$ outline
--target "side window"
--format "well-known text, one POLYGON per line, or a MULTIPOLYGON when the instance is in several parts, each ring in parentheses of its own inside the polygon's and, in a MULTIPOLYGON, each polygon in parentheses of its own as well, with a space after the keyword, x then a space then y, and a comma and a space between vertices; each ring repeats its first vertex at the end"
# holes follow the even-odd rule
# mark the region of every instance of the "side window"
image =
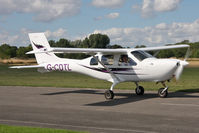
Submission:
POLYGON ((112 55, 103 55, 101 59, 102 63, 105 65, 113 65, 114 63, 114 56, 112 55))
POLYGON ((138 65, 137 64, 133 59, 129 58, 128 57, 129 61, 129 64, 132 66, 138 65))
MULTIPOLYGON (((94 58, 91 58, 90 63, 90 65, 98 65, 98 61, 94 58)), ((97 57, 98 59, 98 56, 97 57)))
POLYGON ((134 66, 138 64, 132 59, 127 56, 129 55, 121 55, 119 61, 119 65, 122 66, 134 66))

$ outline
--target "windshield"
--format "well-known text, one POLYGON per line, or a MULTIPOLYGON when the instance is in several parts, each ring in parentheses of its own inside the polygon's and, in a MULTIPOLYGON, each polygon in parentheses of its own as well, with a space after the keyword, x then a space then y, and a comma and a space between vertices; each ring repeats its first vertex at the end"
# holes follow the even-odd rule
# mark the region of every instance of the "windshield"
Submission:
POLYGON ((155 58, 153 56, 146 52, 142 51, 132 51, 131 54, 140 61, 141 61, 147 58, 155 58))
POLYGON ((129 57, 127 56, 129 55, 121 55, 118 63, 119 66, 134 66, 138 64, 134 61, 134 60, 129 57))

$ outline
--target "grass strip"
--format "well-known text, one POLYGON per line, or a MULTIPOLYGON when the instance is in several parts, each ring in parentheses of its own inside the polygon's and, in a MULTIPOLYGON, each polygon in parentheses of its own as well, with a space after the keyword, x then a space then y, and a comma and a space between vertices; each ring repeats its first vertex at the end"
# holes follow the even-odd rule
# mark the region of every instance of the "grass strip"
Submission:
POLYGON ((12 126, 4 125, 0 125, 0 133, 87 133, 85 132, 80 132, 68 130, 60 129, 43 128, 28 127, 22 126, 12 126))

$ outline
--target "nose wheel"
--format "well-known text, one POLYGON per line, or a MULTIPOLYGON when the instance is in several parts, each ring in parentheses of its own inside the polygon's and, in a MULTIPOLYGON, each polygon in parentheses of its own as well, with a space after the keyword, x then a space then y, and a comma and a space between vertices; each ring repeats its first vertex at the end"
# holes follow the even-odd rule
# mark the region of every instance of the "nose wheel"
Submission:
POLYGON ((160 98, 164 98, 167 97, 168 93, 168 90, 166 90, 164 91, 165 88, 161 88, 158 90, 158 94, 160 98))
POLYGON ((163 81, 162 84, 165 88, 161 88, 158 90, 158 94, 160 98, 166 98, 168 94, 168 85, 167 87, 163 81))

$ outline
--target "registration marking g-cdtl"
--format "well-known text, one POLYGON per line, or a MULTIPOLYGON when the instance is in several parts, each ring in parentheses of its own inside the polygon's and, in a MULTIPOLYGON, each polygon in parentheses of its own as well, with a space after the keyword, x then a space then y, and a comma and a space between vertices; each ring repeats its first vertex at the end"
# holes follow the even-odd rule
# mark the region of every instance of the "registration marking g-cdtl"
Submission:
POLYGON ((54 70, 57 71, 55 70, 62 71, 72 71, 72 69, 70 69, 70 65, 68 64, 47 64, 46 67, 46 69, 50 71, 54 70))

